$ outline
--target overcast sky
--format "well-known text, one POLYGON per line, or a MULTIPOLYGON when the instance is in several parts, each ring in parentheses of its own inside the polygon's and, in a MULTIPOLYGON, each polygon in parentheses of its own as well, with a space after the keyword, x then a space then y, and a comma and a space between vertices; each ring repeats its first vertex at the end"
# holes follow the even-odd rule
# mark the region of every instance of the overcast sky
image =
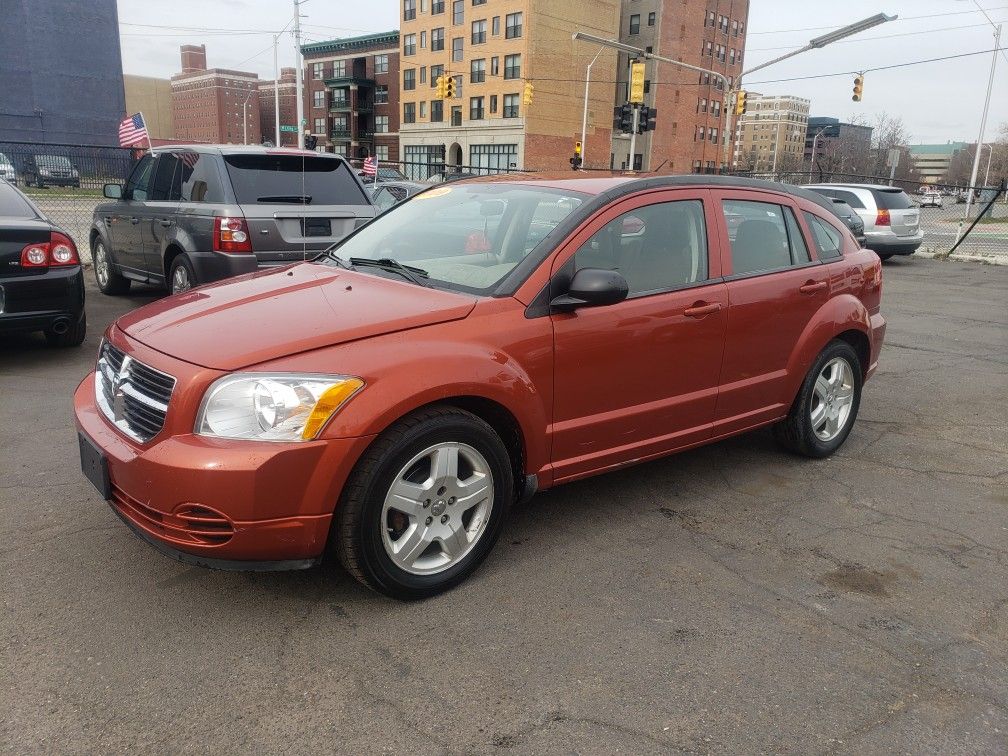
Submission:
MULTIPOLYGON (((851 102, 852 75, 787 81, 774 80, 883 67, 907 62, 992 49, 993 30, 972 0, 849 0, 839 3, 804 0, 751 0, 746 69, 775 58, 829 30, 881 11, 900 15, 900 19, 823 49, 803 54, 758 72, 744 80, 747 89, 768 94, 791 94, 811 99, 811 115, 846 117, 858 113, 870 122, 882 110, 902 117, 913 142, 974 141, 977 136, 991 62, 990 53, 882 71, 866 72, 863 103, 851 102)), ((283 0, 118 0, 125 73, 167 77, 179 70, 178 45, 186 43, 206 43, 209 66, 253 71, 272 79, 272 32, 281 28, 293 17, 293 3, 283 0)), ((310 0, 302 6, 305 42, 397 28, 399 0, 310 0)), ((995 137, 999 125, 1008 121, 1008 52, 999 55, 986 137, 995 137)), ((994 22, 1008 21, 1008 0, 979 0, 994 22)), ((291 36, 281 38, 280 65, 293 65, 294 56, 291 36)), ((1000 45, 1008 49, 1008 22, 1000 45)))

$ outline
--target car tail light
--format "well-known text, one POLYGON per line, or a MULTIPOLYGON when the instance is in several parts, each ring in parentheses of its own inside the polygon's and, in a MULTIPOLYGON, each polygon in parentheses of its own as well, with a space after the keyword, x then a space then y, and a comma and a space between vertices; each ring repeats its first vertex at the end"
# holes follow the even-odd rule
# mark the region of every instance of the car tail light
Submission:
POLYGON ((889 210, 885 208, 880 208, 878 212, 876 220, 876 226, 890 226, 890 214, 889 210))
POLYGON ((214 251, 225 253, 252 253, 252 247, 248 227, 244 218, 232 217, 216 217, 214 225, 214 251))
POLYGON ((78 265, 80 262, 77 250, 73 240, 64 234, 51 230, 49 241, 30 244, 23 248, 21 255, 21 268, 39 268, 78 265))

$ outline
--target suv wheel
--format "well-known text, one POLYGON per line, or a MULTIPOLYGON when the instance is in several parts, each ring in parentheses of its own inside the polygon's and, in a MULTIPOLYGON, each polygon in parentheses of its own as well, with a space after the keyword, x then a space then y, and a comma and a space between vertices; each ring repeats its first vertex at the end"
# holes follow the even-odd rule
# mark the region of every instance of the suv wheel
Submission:
POLYGON ((92 258, 95 277, 99 288, 102 293, 108 295, 114 295, 126 293, 130 287, 130 281, 119 274, 114 268, 104 241, 99 238, 95 242, 92 249, 92 258))
POLYGON ((196 285, 196 278, 191 264, 185 255, 179 254, 172 262, 169 275, 169 285, 170 293, 175 294, 187 291, 196 285))
POLYGON ((453 407, 432 407, 404 418, 379 436, 358 463, 346 485, 335 515, 331 540, 344 567, 363 584, 397 599, 419 599, 447 590, 467 578, 486 557, 497 538, 514 493, 513 476, 509 455, 501 439, 487 423, 470 413, 453 407))
POLYGON ((856 419, 861 398, 862 374, 859 358, 853 348, 845 342, 835 339, 820 354, 806 377, 786 419, 774 426, 775 436, 780 443, 792 451, 810 457, 819 458, 831 455, 844 443, 856 419))

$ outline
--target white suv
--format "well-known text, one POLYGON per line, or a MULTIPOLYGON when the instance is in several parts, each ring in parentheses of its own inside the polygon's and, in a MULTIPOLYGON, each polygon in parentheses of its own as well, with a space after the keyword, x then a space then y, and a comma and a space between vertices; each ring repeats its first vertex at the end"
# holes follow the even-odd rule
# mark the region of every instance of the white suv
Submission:
POLYGON ((4 153, 0 153, 0 180, 5 180, 13 184, 16 184, 16 173, 15 168, 12 162, 4 153))
POLYGON ((923 243, 923 237, 919 223, 919 209, 901 188, 883 185, 853 184, 823 184, 804 187, 820 194, 846 201, 864 221, 865 246, 873 250, 883 259, 896 255, 910 255, 923 243))

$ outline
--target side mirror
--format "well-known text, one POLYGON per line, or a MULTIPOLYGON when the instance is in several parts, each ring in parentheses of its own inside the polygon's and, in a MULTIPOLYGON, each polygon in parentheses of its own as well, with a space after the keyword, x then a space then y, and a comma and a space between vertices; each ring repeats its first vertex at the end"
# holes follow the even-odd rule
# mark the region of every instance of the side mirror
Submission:
POLYGON ((103 193, 106 198, 113 199, 121 199, 123 194, 123 189, 122 185, 113 183, 106 183, 103 187, 103 193))
POLYGON ((562 312, 571 312, 579 308, 611 305, 625 300, 629 292, 627 280, 617 271, 594 268, 583 268, 575 273, 570 283, 566 294, 555 297, 550 304, 552 310, 562 312))

